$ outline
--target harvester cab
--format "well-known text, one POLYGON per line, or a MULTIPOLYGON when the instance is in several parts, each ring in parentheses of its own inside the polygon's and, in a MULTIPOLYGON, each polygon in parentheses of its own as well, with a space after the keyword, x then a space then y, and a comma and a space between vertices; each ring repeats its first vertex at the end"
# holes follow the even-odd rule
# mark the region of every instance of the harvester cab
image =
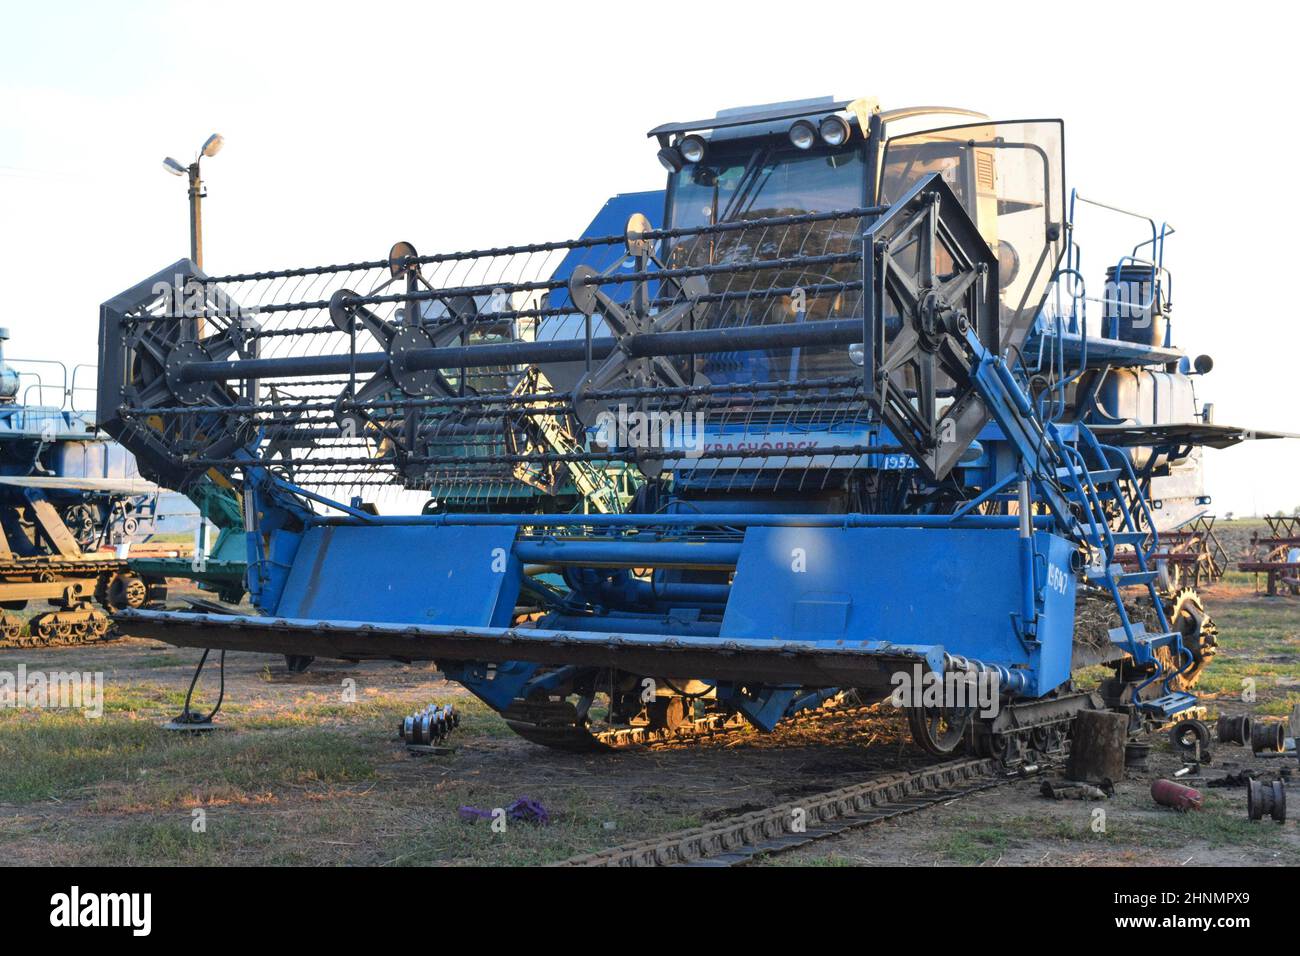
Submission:
MULTIPOLYGON (((1063 129, 1059 120, 996 123, 968 110, 934 107, 881 112, 874 100, 837 101, 823 98, 721 111, 711 119, 662 125, 650 131, 668 174, 658 263, 671 270, 698 270, 677 294, 697 304, 654 312, 654 328, 746 328, 856 319, 862 315, 860 248, 864 226, 928 177, 938 176, 967 214, 997 258, 981 282, 996 290, 997 316, 986 315, 979 338, 991 353, 1016 353, 1031 329, 1064 248, 1063 129), (726 275, 728 263, 764 259, 761 275, 726 275), (718 302, 705 319, 701 303, 718 302)), ((902 329, 899 275, 916 274, 927 248, 910 235, 888 254, 886 292, 880 305, 873 360, 927 426, 913 425, 927 442, 943 431, 945 454, 916 456, 937 478, 945 475, 967 451, 984 422, 978 414, 942 418, 960 399, 956 382, 896 338, 902 329)), ((742 351, 721 349, 662 363, 658 372, 678 387, 859 377, 866 357, 861 335, 843 344, 815 344, 742 351)), ((646 363, 618 354, 586 381, 571 367, 547 370, 553 381, 586 389, 651 381, 646 363)), ((834 444, 794 413, 787 431, 772 427, 764 442, 782 450, 834 444)), ((954 273, 953 258, 942 241, 931 250, 938 275, 954 273)), ((841 437, 855 426, 859 439, 871 428, 870 412, 854 421, 844 418, 833 423, 841 437)), ((577 406, 586 425, 615 411, 588 401, 577 406)), ((704 440, 725 447, 743 440, 706 424, 704 440)), ((604 275, 638 267, 632 256, 606 267, 604 275)), ((756 458, 751 467, 789 469, 785 461, 756 458)), ((593 296, 574 299, 603 322, 593 296)), ((629 222, 628 230, 649 229, 648 217, 629 222)), ((543 325, 555 337, 564 318, 543 325)))
MULTIPOLYGON (((1008 761, 1059 747, 1079 709, 1115 706, 1141 721, 1163 722, 1195 705, 1189 678, 1210 655, 1206 637, 1169 619, 1149 559, 1157 543, 1148 480, 1130 449, 1096 437, 1098 369, 1168 361, 1168 350, 1089 334, 1079 293, 1048 319, 1047 296, 1078 268, 1064 189, 1061 121, 994 122, 966 111, 932 108, 883 112, 872 102, 825 99, 749 108, 651 130, 669 178, 664 192, 614 197, 580 239, 426 256, 404 241, 370 262, 208 276, 183 259, 102 306, 99 420, 156 479, 180 489, 218 480, 241 495, 254 614, 122 611, 131 631, 184 645, 357 658, 428 659, 504 715, 516 731, 549 746, 588 747, 687 734, 739 719, 766 730, 801 710, 852 694, 873 702, 924 674, 951 683, 957 699, 903 698, 917 743, 936 755, 967 746, 1008 761), (1114 626, 1088 659, 1117 668, 1106 699, 1072 689, 1076 599, 1087 593, 1111 603, 1114 626), (380 513, 377 496, 391 488, 428 499, 420 513, 380 513), (976 709, 961 688, 977 684, 993 705, 976 709), (1134 591, 1152 608, 1145 622, 1129 615, 1134 591)), ((1140 261, 1124 260, 1140 296, 1140 261)), ((1146 273, 1158 299, 1163 265, 1146 273)), ((1152 436, 1124 421, 1133 443, 1152 436)))

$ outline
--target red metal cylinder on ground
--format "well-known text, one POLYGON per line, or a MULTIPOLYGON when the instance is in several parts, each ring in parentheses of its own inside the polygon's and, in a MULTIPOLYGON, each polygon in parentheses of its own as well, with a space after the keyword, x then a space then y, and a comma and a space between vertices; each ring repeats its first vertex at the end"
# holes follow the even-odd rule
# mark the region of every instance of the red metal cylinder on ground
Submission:
POLYGON ((1180 810, 1201 809, 1203 802, 1203 795, 1197 790, 1166 779, 1156 779, 1151 786, 1151 797, 1159 804, 1180 810))

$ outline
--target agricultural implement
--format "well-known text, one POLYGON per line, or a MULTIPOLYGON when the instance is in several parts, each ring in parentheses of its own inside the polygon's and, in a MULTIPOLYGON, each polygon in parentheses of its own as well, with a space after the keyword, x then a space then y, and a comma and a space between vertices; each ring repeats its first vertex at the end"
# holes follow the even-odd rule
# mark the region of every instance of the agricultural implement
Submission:
POLYGON ((1260 576, 1264 576, 1266 593, 1272 597, 1283 593, 1300 594, 1300 515, 1283 516, 1283 515, 1265 517, 1270 532, 1266 535, 1252 534, 1251 545, 1256 552, 1254 557, 1238 562, 1238 570, 1254 574, 1257 585, 1260 576))
POLYGON ((1189 686, 1212 652, 1212 630, 1158 594, 1156 494, 1206 504, 1177 471, 1201 445, 1234 445, 1249 433, 1208 421, 1193 399, 1189 378, 1209 369, 1172 346, 1165 226, 1138 216, 1145 234, 1111 266, 1105 295, 1087 294, 1075 231, 1076 209, 1122 214, 1065 190, 1060 120, 998 122, 958 109, 880 111, 873 102, 821 99, 738 110, 650 131, 669 176, 666 191, 613 197, 580 239, 429 256, 404 241, 370 262, 209 276, 182 259, 103 304, 98 419, 156 482, 185 492, 207 481, 238 491, 247 538, 248 586, 255 614, 127 609, 117 616, 131 632, 186 646, 360 659, 432 660, 531 739, 555 747, 598 747, 620 734, 679 734, 741 720, 761 729, 849 692, 878 701, 912 676, 993 687, 988 711, 951 696, 906 701, 915 740, 934 755, 965 747, 1005 761, 1058 747, 1080 708, 1119 707, 1141 724, 1166 722, 1196 705, 1189 686), (1085 594, 1109 602, 1115 623, 1096 647, 1075 647, 1076 604, 1085 594), (1101 695, 1074 690, 1071 667, 1101 661, 1115 668, 1101 695), (1152 383, 1176 400, 1151 403, 1152 383))
MULTIPOLYGON (((1184 586, 1199 588, 1219 580, 1227 567, 1227 556, 1214 530, 1215 516, 1206 514, 1201 514, 1175 528, 1160 530, 1160 550, 1151 554, 1150 559, 1158 571, 1161 590, 1166 594, 1175 594, 1184 586)), ((1120 551, 1118 558, 1127 570, 1135 570, 1137 566, 1137 555, 1131 551, 1120 551)))

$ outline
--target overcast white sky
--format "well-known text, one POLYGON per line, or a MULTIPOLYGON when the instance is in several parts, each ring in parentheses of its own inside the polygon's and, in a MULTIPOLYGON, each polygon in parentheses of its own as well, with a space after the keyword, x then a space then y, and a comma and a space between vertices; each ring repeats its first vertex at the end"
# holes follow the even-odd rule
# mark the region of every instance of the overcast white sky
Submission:
MULTIPOLYGON (((188 253, 185 183, 162 172, 164 154, 188 161, 211 130, 225 134, 226 150, 206 163, 205 263, 210 273, 380 258, 398 238, 426 252, 576 236, 608 195, 661 186, 662 172, 644 132, 660 122, 711 115, 717 108, 826 94, 879 97, 884 107, 940 103, 975 108, 1004 119, 1058 115, 1066 120, 1067 178, 1081 192, 1166 219, 1179 231, 1167 250, 1175 278, 1175 344, 1214 356, 1216 368, 1198 387, 1220 421, 1300 432, 1296 375, 1300 338, 1293 304, 1296 126, 1292 117, 1295 55, 1283 5, 1239 2, 1213 10, 1190 4, 895 3, 564 4, 157 3, 3 2, 0 35, 0 322, 11 330, 11 355, 94 362, 98 303, 188 253)), ((1209 486, 1216 511, 1244 513, 1300 506, 1300 441, 1256 443, 1209 456, 1209 486)), ((1080 221, 1080 241, 1095 272, 1116 252, 1090 243, 1080 221)))

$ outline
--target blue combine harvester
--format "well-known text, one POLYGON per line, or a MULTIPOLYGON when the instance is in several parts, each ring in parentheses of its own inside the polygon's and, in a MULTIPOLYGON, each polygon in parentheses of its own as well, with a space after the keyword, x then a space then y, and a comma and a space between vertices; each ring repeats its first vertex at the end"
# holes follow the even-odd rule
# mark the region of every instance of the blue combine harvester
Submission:
POLYGON ((430 257, 401 242, 381 261, 208 277, 183 259, 102 306, 99 421, 158 483, 181 490, 216 480, 241 492, 254 614, 127 610, 119 615, 132 632, 187 646, 264 650, 299 657, 431 659, 533 741, 583 749, 743 720, 762 729, 847 692, 876 701, 900 687, 900 675, 933 675, 995 688, 992 709, 946 695, 905 700, 915 740, 935 755, 967 747, 1011 761, 1058 747, 1080 708, 1114 707, 1141 723, 1165 723, 1196 704, 1189 688, 1215 649, 1202 612, 1157 591, 1158 515, 1207 503, 1181 472, 1200 445, 1233 445, 1249 433, 1211 422, 1191 393, 1192 376, 1209 370, 1172 347, 1163 225, 1113 260, 1104 293, 1087 292, 1072 220, 1087 199, 1065 192, 1061 121, 994 122, 970 111, 932 108, 882 112, 873 101, 822 99, 735 110, 650 131, 668 175, 667 190, 612 198, 581 239, 430 257), (1108 602, 1114 625, 1102 646, 1075 646, 1076 608, 1084 598, 1108 602), (1098 695, 1073 689, 1072 666, 1107 661, 1116 672, 1098 695))

